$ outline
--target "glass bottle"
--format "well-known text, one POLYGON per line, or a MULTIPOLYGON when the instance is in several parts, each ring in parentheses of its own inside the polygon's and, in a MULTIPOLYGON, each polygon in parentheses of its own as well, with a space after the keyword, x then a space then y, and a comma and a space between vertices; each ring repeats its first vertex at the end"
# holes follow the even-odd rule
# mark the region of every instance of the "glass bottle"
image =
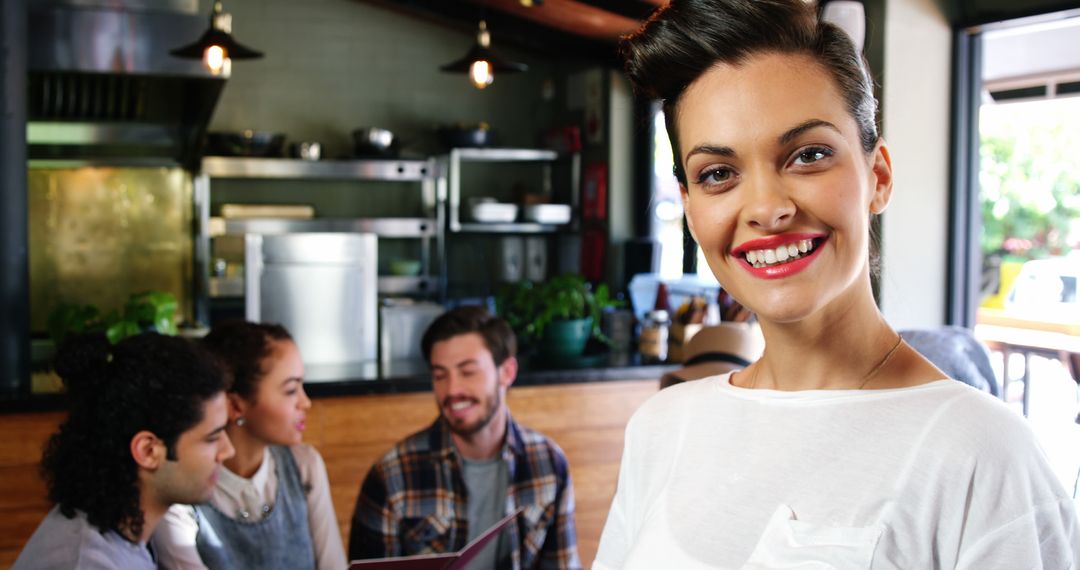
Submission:
POLYGON ((653 310, 646 313, 642 323, 639 338, 639 351, 643 363, 661 363, 666 361, 668 348, 668 337, 670 321, 667 310, 653 310))

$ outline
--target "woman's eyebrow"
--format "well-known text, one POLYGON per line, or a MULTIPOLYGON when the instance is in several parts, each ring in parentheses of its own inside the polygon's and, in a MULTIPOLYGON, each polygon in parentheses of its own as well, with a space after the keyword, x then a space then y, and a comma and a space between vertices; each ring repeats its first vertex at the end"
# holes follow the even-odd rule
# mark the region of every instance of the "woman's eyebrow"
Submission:
MULTIPOLYGON (((779 145, 785 145, 807 131, 820 127, 828 128, 839 134, 842 134, 839 128, 830 122, 819 119, 810 119, 790 129, 779 136, 778 141, 779 145)), ((708 144, 701 144, 691 149, 687 154, 684 160, 688 160, 693 156, 697 154, 706 154, 719 156, 732 157, 738 156, 736 152, 732 147, 708 144)))
POLYGON ((719 146, 707 144, 702 144, 695 147, 688 152, 684 160, 687 160, 696 154, 705 154, 729 157, 735 157, 737 154, 733 148, 726 146, 719 146))
POLYGON ((825 127, 833 130, 839 134, 842 134, 839 128, 830 122, 818 119, 810 119, 790 129, 784 133, 777 139, 780 146, 786 145, 803 133, 809 130, 819 127, 825 127))

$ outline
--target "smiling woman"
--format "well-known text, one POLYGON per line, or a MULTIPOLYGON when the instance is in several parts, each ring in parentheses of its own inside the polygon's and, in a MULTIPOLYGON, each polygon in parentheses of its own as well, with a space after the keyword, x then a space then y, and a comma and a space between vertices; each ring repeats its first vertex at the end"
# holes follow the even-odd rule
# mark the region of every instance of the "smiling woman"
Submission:
POLYGON ((870 223, 887 208, 893 191, 891 156, 874 123, 876 103, 864 63, 843 31, 819 20, 803 0, 674 0, 624 43, 628 74, 639 91, 662 100, 688 226, 723 289, 756 314, 767 344, 761 358, 746 369, 665 389, 636 412, 627 428, 619 484, 601 541, 595 568, 766 568, 789 567, 900 568, 1069 567, 1080 551, 1080 529, 1072 502, 1053 475, 1026 425, 1000 403, 946 376, 906 344, 881 316, 871 292, 870 223), (1006 440, 991 442, 979 435, 986 425, 1005 426, 1006 440))

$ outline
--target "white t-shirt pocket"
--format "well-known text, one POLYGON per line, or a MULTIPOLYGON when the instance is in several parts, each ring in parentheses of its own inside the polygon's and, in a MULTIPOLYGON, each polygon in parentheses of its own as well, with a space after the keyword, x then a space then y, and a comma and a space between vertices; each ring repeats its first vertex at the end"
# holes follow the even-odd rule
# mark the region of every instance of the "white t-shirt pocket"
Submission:
POLYGON ((885 527, 879 524, 866 527, 842 527, 822 525, 799 520, 789 506, 781 505, 775 511, 747 562, 742 566, 742 570, 866 570, 870 567, 877 544, 885 527))

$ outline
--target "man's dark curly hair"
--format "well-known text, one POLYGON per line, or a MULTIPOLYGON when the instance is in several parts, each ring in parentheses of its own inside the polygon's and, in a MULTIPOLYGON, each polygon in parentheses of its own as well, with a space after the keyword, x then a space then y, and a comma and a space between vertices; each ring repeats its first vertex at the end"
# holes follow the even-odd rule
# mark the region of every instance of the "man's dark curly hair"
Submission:
POLYGON ((272 341, 292 341, 292 337, 284 327, 278 324, 256 323, 239 320, 232 320, 217 325, 202 339, 202 345, 215 356, 231 377, 231 383, 227 391, 237 394, 246 401, 254 402, 257 385, 267 371, 264 365, 265 360, 270 356, 273 348, 272 341))
POLYGON ((507 322, 501 318, 491 314, 484 307, 465 305, 448 311, 436 319, 425 332, 421 341, 423 355, 430 365, 431 359, 431 352, 435 343, 465 334, 476 333, 481 336, 486 347, 491 354, 496 365, 501 365, 506 359, 516 355, 517 345, 516 336, 507 322))
POLYGON ((130 453, 130 443, 135 434, 143 430, 150 431, 166 444, 169 459, 175 459, 175 446, 180 435, 202 421, 204 403, 224 390, 224 375, 212 358, 194 343, 181 338, 146 333, 123 340, 113 347, 102 334, 68 336, 55 358, 55 368, 67 387, 69 416, 47 442, 41 466, 50 499, 59 505, 61 513, 72 519, 76 510, 84 512, 88 521, 102 531, 113 530, 129 536, 141 534, 143 525, 137 467, 130 453))

